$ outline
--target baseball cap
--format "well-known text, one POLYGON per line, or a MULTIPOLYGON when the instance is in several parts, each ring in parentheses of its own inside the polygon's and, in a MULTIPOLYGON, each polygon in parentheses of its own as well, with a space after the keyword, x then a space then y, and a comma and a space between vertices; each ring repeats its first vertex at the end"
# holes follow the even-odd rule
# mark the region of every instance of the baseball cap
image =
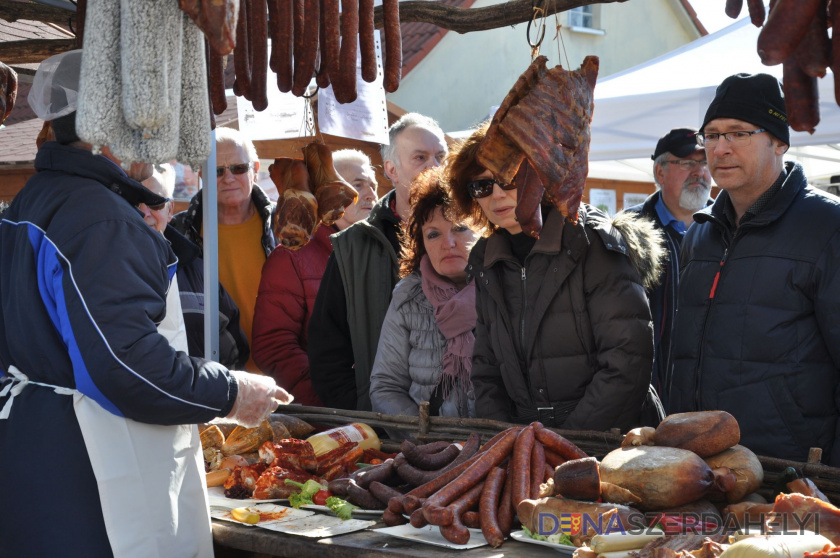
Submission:
POLYGON ((697 151, 704 150, 697 144, 695 134, 698 130, 691 128, 677 128, 670 131, 658 141, 654 153, 650 159, 655 160, 661 155, 667 151, 677 157, 682 158, 686 157, 697 151))

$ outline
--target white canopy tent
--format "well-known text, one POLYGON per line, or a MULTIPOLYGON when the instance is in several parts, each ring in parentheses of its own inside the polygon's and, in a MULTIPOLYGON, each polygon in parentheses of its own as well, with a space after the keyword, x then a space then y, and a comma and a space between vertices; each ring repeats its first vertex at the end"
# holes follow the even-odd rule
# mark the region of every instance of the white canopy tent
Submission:
MULTIPOLYGON (((781 79, 782 65, 769 67, 762 64, 755 50, 759 31, 746 17, 729 26, 643 64, 613 75, 598 82, 595 89, 595 103, 590 151, 590 177, 653 182, 651 156, 658 139, 671 129, 683 126, 699 127, 719 83, 728 76, 737 73, 768 73, 781 79)), ((791 149, 786 158, 801 161, 811 181, 821 184, 827 183, 829 175, 840 174, 840 108, 834 101, 834 77, 830 74, 818 80, 821 119, 815 133, 791 132, 791 149)))

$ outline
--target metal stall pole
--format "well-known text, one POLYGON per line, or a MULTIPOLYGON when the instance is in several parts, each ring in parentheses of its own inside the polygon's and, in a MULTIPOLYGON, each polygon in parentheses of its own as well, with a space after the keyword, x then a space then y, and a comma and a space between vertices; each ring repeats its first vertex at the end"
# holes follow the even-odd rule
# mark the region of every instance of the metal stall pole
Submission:
POLYGON ((219 319, 218 315, 219 301, 218 260, 218 230, 217 211, 216 138, 215 129, 211 133, 211 152, 202 169, 203 183, 202 201, 203 205, 203 230, 204 282, 204 351, 206 360, 220 361, 219 348, 219 319))

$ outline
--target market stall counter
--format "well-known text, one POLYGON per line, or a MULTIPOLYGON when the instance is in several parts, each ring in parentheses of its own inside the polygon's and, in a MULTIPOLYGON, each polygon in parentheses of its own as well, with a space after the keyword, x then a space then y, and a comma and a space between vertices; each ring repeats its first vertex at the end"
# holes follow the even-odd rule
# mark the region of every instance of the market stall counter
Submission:
POLYGON ((534 557, 558 557, 557 551, 546 547, 508 540, 498 550, 486 545, 467 550, 437 547, 380 533, 376 530, 387 526, 380 522, 370 529, 333 537, 319 539, 302 537, 249 527, 214 519, 213 524, 214 543, 220 548, 256 553, 261 556, 305 558, 378 558, 395 557, 440 558, 486 558, 503 556, 507 558, 534 557))

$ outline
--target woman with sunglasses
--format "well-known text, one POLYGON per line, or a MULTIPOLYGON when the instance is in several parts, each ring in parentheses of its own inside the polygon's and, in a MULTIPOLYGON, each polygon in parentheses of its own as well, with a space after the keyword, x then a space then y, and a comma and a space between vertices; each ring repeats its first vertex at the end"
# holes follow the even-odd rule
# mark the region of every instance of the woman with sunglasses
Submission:
MULTIPOLYGON (((441 168, 425 170, 411 185, 410 204, 411 212, 403 227, 400 273, 402 279, 396 286, 383 324, 371 377, 370 397, 373 411, 397 415, 417 415, 420 401, 430 401, 430 414, 437 416, 462 417, 474 416, 473 397, 469 379, 474 341, 475 311, 475 285, 467 283, 465 270, 470 250, 479 235, 470 222, 453 219, 451 199, 442 181, 441 168)), ((406 437, 401 431, 389 430, 391 437, 406 437)))
POLYGON ((487 131, 486 123, 451 154, 447 162, 447 181, 460 216, 487 226, 488 234, 477 242, 471 253, 467 272, 476 289, 477 325, 471 377, 476 399, 476 413, 479 417, 522 423, 538 420, 547 426, 579 430, 627 429, 638 425, 651 378, 653 347, 651 317, 645 293, 645 283, 657 280, 663 251, 660 238, 650 223, 623 214, 614 218, 582 202, 576 224, 564 218, 559 211, 543 199, 543 227, 538 240, 523 233, 515 215, 517 196, 515 185, 501 183, 477 161, 476 152, 487 131))

